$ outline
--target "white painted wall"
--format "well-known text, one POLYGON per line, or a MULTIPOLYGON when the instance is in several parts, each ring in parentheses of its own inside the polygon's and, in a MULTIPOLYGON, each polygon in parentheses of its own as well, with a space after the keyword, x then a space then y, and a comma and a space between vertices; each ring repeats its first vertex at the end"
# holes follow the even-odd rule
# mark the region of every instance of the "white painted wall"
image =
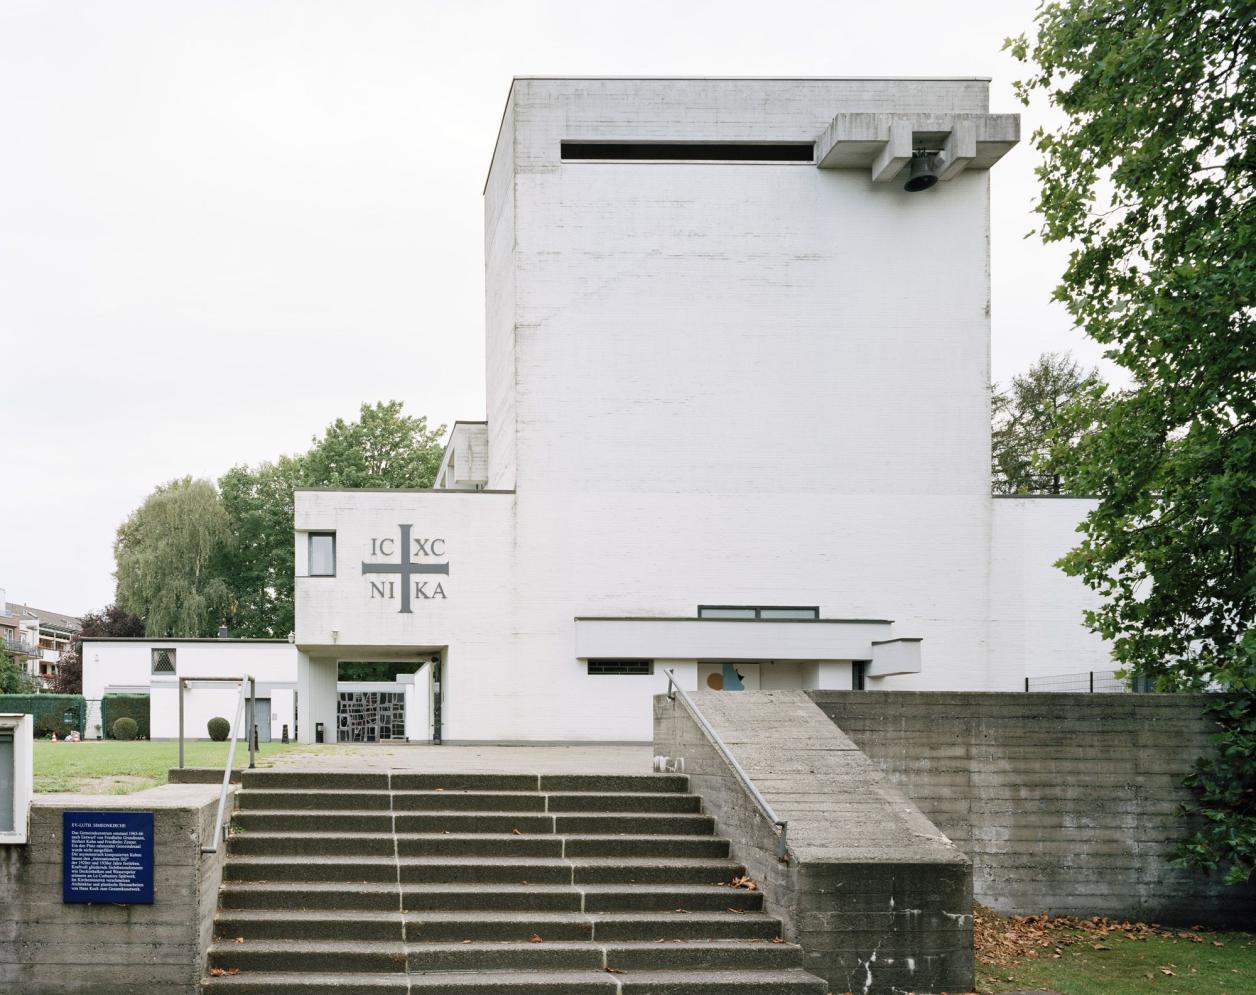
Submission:
MULTIPOLYGON (((255 677, 258 698, 271 698, 272 739, 280 740, 283 724, 288 723, 291 736, 295 722, 293 694, 297 681, 297 649, 287 641, 103 639, 83 639, 83 694, 89 699, 101 699, 105 693, 150 693, 150 732, 153 739, 172 739, 178 737, 178 709, 177 678, 151 674, 151 655, 153 648, 174 648, 177 676, 204 677, 255 677)), ((191 738, 208 739, 207 722, 212 717, 234 718, 237 695, 236 685, 203 684, 190 687, 184 698, 185 734, 191 738)), ((92 739, 102 734, 89 723, 87 734, 92 739)))
POLYGON ((1052 565, 1082 539, 1075 529, 1097 502, 1090 499, 1042 497, 993 499, 994 542, 992 552, 991 651, 997 683, 990 690, 1023 690, 1024 678, 1113 670, 1109 644, 1083 627, 1083 611, 1100 606, 1099 597, 1077 580, 1052 565))
MULTIPOLYGON (((991 590, 1015 564, 1016 549, 993 542, 1000 529, 989 493, 988 171, 970 170, 922 195, 871 181, 865 170, 820 170, 809 164, 561 162, 561 140, 810 140, 841 111, 985 112, 988 84, 978 80, 526 80, 514 83, 485 191, 488 486, 511 493, 304 491, 297 498, 297 644, 311 656, 310 688, 348 654, 445 652, 446 740, 649 739, 651 695, 666 688, 661 666, 650 677, 590 677, 574 651, 577 616, 693 616, 699 604, 815 605, 826 618, 893 619, 892 635, 922 637, 923 672, 877 679, 880 687, 979 689, 1008 686, 1021 676, 1005 622, 992 622, 991 590), (399 530, 445 539, 446 600, 417 602, 403 615, 396 600, 372 595, 361 564, 382 561, 370 544, 399 530), (304 544, 309 530, 337 531, 338 576, 306 578, 304 544)), ((810 686, 850 686, 850 664, 844 661, 804 663, 798 678, 810 686)), ((686 660, 686 680, 697 681, 695 646, 663 640, 651 655, 686 660)), ((1022 615, 1037 613, 1038 580, 1026 583, 1022 615)), ((1050 625, 1035 637, 1060 646, 1050 625)), ((1023 571, 1050 571, 1036 558, 1023 571)))

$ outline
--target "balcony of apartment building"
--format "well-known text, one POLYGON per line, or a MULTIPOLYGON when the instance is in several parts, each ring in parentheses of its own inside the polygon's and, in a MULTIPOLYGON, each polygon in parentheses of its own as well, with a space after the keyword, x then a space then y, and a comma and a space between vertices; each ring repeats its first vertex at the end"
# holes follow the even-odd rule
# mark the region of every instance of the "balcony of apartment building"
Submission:
POLYGON ((0 634, 0 647, 4 652, 17 659, 38 658, 41 654, 37 641, 12 630, 2 630, 0 634))

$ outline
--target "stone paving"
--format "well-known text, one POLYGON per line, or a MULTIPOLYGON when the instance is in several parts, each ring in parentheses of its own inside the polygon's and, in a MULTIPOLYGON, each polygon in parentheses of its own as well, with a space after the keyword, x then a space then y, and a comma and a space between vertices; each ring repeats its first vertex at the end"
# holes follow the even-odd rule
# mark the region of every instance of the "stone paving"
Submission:
POLYGON ((335 744, 267 756, 263 745, 262 758, 268 767, 278 770, 318 771, 375 771, 396 770, 450 773, 463 772, 525 773, 551 774, 564 773, 644 774, 652 771, 653 748, 648 744, 470 745, 391 744, 335 744))

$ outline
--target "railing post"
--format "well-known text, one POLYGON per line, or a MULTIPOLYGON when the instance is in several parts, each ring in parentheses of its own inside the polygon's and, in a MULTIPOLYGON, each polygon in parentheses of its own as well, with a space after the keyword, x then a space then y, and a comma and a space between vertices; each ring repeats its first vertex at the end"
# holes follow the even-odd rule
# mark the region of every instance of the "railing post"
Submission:
POLYGON ((249 720, 247 724, 246 735, 248 735, 249 747, 249 769, 255 769, 256 703, 256 680, 250 676, 249 681, 250 692, 249 699, 249 720))
POLYGON ((178 765, 179 769, 184 769, 184 677, 178 677, 178 718, 179 752, 178 765))
POLYGON ((1024 690, 1027 694, 1030 689, 1030 680, 1027 675, 1024 680, 1024 690))
POLYGON ((1089 689, 1090 693, 1094 694, 1094 674, 1093 670, 1089 672, 1089 689))

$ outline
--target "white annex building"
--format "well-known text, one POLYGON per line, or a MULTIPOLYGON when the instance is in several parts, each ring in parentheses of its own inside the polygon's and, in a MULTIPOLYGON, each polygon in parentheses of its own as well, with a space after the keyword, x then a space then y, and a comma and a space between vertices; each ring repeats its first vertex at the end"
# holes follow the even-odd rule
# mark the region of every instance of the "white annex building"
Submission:
POLYGON ((990 491, 990 168, 1018 141, 1018 116, 989 113, 986 79, 574 79, 528 78, 513 81, 485 189, 487 421, 457 423, 433 491, 299 491, 296 501, 298 695, 313 722, 335 723, 337 661, 414 659, 432 690, 431 722, 443 740, 645 740, 651 735, 651 700, 672 668, 686 687, 1019 689, 1026 674, 1109 669, 1107 648, 1080 625, 1088 592, 1053 568, 1088 505, 1078 500, 992 499, 990 491), (933 154, 915 168, 941 178, 930 190, 906 192, 914 150, 933 154))
MULTIPOLYGON (((512 84, 485 188, 487 420, 455 424, 434 490, 307 490, 296 493, 296 636, 269 688, 273 721, 290 716, 301 741, 343 726, 354 689, 336 684, 339 662, 413 662, 418 670, 405 690, 406 739, 449 741, 649 740, 652 695, 665 689, 668 669, 687 687, 1019 690, 1027 676, 1111 669, 1107 647, 1080 624, 1091 595, 1052 565, 1071 546, 1088 501, 990 496, 990 168, 1019 141, 1018 116, 989 113, 986 79, 516 79, 512 84)), ((222 674, 239 670, 229 642, 210 646, 222 674)), ((137 644, 141 671, 165 644, 137 644)))

